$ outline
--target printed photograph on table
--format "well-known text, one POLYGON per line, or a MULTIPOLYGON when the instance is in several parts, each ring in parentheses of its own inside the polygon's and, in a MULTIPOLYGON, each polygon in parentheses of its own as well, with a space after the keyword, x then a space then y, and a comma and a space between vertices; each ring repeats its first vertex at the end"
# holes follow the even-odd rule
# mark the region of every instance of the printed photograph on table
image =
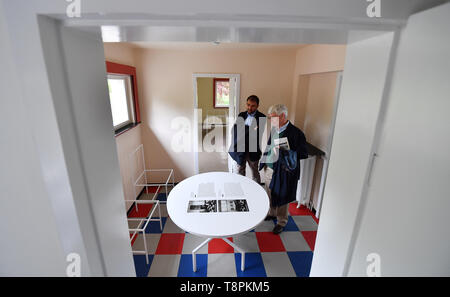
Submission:
POLYGON ((248 212, 249 210, 247 202, 244 198, 240 200, 219 200, 219 205, 218 203, 219 208, 219 212, 248 212))
POLYGON ((201 213, 222 212, 249 212, 248 202, 244 199, 238 200, 189 200, 187 212, 190 213, 201 213))
POLYGON ((188 207, 187 212, 190 213, 206 213, 217 212, 217 200, 197 200, 199 201, 190 200, 188 204, 188 207))

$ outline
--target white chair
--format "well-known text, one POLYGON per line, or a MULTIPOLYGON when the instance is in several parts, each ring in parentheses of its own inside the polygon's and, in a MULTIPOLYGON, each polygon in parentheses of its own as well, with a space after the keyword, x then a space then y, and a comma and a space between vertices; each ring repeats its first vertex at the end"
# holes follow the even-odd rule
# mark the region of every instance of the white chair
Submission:
POLYGON ((160 202, 157 200, 125 200, 131 203, 131 201, 135 203, 135 205, 140 204, 150 204, 154 205, 149 212, 147 216, 139 218, 139 217, 128 218, 129 225, 133 222, 138 222, 137 226, 133 227, 129 227, 129 232, 131 236, 130 240, 133 244, 133 240, 141 233, 143 237, 144 246, 144 250, 133 250, 133 255, 138 254, 144 254, 146 257, 146 263, 149 264, 148 249, 146 239, 146 235, 145 231, 150 221, 160 221, 160 229, 162 233, 162 223, 160 206, 160 202), (153 218, 155 212, 158 207, 159 218, 153 218))
MULTIPOLYGON (((137 187, 140 192, 143 188, 145 194, 149 194, 149 187, 157 187, 157 191, 151 200, 157 199, 161 187, 165 187, 166 200, 168 196, 168 186, 174 187, 174 178, 173 169, 146 169, 146 165, 145 161, 143 144, 140 144, 129 156, 129 161, 131 165, 131 174, 135 197, 137 197, 137 187), (163 173, 163 178, 159 180, 151 180, 154 178, 148 178, 148 173, 156 173, 154 172, 163 173), (136 161, 142 161, 142 170, 137 172, 140 173, 136 179, 134 179, 136 169, 134 165, 136 161)), ((160 201, 160 203, 166 203, 166 201, 160 201)), ((136 209, 139 207, 135 204, 136 209)))

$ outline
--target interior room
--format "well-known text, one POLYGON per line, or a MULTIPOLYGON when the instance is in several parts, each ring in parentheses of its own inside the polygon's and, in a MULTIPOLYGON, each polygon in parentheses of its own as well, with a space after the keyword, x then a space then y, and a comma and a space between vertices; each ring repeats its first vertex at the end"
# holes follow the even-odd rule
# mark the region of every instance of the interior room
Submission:
MULTIPOLYGON (((148 252, 152 259, 151 263, 138 253, 134 255, 137 276, 238 276, 303 276, 308 276, 313 254, 328 157, 330 153, 331 139, 341 77, 345 62, 346 45, 315 44, 203 43, 161 42, 106 42, 104 46, 106 62, 135 68, 139 105, 139 121, 125 130, 119 126, 115 137, 127 211, 129 218, 147 216, 151 209, 144 206, 135 207, 131 200, 138 199, 151 199, 166 200, 164 188, 155 193, 156 185, 146 189, 133 183, 138 177, 143 164, 133 153, 139 145, 143 144, 146 168, 173 168, 175 184, 195 174, 218 171, 231 172, 228 159, 229 108, 217 105, 215 86, 217 82, 226 81, 229 89, 229 78, 220 78, 225 74, 238 74, 240 78, 236 103, 238 112, 245 111, 246 98, 255 93, 260 99, 258 110, 265 114, 271 105, 281 103, 288 107, 290 122, 304 131, 309 147, 309 158, 302 163, 302 174, 297 190, 297 200, 291 203, 289 209, 290 217, 284 234, 272 235, 274 221, 264 222, 249 233, 232 239, 242 243, 247 249, 247 261, 253 261, 243 272, 236 269, 233 248, 218 240, 210 242, 197 256, 205 260, 194 275, 190 267, 190 246, 199 241, 200 237, 189 234, 178 237, 179 252, 162 251, 165 234, 180 235, 185 232, 175 225, 168 215, 165 203, 160 205, 164 220, 162 231, 158 229, 159 221, 150 222, 146 232, 148 252), (203 150, 195 153, 198 158, 192 158, 192 152, 180 152, 173 148, 173 136, 177 131, 171 119, 183 117, 193 120, 195 99, 197 97, 197 110, 201 112, 199 116, 198 141, 200 147, 209 140, 205 138, 213 129, 220 134, 211 140, 214 146, 217 139, 221 141, 219 152, 203 150), (285 263, 282 267, 267 263, 285 263)), ((144 247, 142 233, 131 238, 133 250, 141 251, 144 247)), ((147 182, 156 183, 164 181, 153 173, 147 182)), ((114 79, 114 70, 107 66, 108 80, 114 79)), ((247 167, 246 174, 251 179, 251 171, 247 167)), ((129 224, 134 227, 138 224, 134 221, 129 224)), ((267 134, 262 143, 267 143, 267 134)))

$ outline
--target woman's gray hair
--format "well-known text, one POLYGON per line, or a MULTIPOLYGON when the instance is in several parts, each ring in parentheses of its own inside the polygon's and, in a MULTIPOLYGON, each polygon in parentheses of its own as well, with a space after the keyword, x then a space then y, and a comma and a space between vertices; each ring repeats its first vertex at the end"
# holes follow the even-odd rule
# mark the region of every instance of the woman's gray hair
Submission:
POLYGON ((276 104, 269 107, 268 112, 269 115, 273 113, 277 114, 278 115, 282 115, 280 114, 284 113, 286 118, 288 117, 288 111, 287 107, 283 104, 276 104))

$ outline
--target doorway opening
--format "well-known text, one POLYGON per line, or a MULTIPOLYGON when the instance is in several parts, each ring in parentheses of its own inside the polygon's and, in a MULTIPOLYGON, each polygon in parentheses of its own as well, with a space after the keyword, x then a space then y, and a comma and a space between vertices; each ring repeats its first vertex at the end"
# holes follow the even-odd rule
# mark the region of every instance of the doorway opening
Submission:
POLYGON ((236 119, 239 106, 240 90, 240 74, 214 74, 193 74, 194 104, 194 122, 197 126, 194 132, 194 166, 196 174, 215 171, 226 171, 231 172, 231 161, 228 154, 228 150, 230 143, 230 130, 236 119))
MULTIPOLYGON (((215 171, 232 172, 233 162, 228 153, 232 134, 230 129, 236 122, 238 113, 245 111, 245 98, 254 93, 260 97, 259 111, 266 115, 270 106, 281 103, 288 107, 291 122, 306 134, 310 157, 314 162, 301 170, 303 176, 297 185, 297 200, 289 204, 288 223, 283 231, 286 236, 276 237, 278 247, 273 252, 289 249, 292 255, 284 259, 288 265, 280 270, 268 264, 272 259, 262 259, 258 264, 258 276, 274 275, 309 276, 319 224, 319 215, 326 175, 326 163, 331 149, 327 145, 331 143, 332 127, 336 116, 338 80, 342 75, 344 55, 340 55, 338 71, 324 72, 320 69, 312 69, 311 73, 296 75, 297 70, 302 70, 302 66, 288 67, 290 63, 294 63, 299 56, 305 55, 303 49, 308 49, 308 45, 247 45, 229 44, 219 52, 206 43, 196 51, 191 44, 166 45, 157 43, 141 44, 135 49, 133 43, 106 43, 105 48, 105 59, 125 59, 127 52, 136 58, 135 63, 141 83, 143 108, 141 142, 146 144, 153 143, 150 150, 146 150, 146 159, 160 161, 163 155, 168 156, 167 160, 177 160, 180 153, 175 153, 165 144, 171 141, 170 134, 178 132, 171 130, 171 120, 176 111, 192 116, 190 129, 192 133, 193 159, 179 160, 173 164, 193 164, 194 170, 188 176, 215 171), (209 54, 214 60, 221 59, 231 64, 228 69, 235 70, 231 75, 217 72, 195 73, 195 69, 222 69, 217 62, 204 63, 200 58, 209 54), (244 67, 233 61, 237 52, 245 58, 258 57, 244 67), (259 72, 257 66, 263 63, 272 64, 278 74, 259 72), (170 61, 186 60, 186 48, 190 49, 189 57, 197 63, 181 64, 170 61), (241 94, 241 76, 246 77, 245 94, 241 94), (166 82, 178 80, 176 92, 166 82), (192 78, 191 85, 187 88, 186 78, 192 78), (157 65, 164 65, 164 71, 154 76, 161 68, 157 65), (297 90, 296 98, 291 92, 293 85, 297 90), (190 101, 189 110, 182 102, 190 101), (255 77, 250 84, 247 77, 255 77), (285 84, 282 80, 289 80, 293 83, 285 84), (186 96, 192 90, 193 97, 186 96), (276 93, 288 93, 283 97, 276 93)), ((145 256, 135 254, 133 258, 138 276, 187 276, 193 272, 181 261, 175 259, 179 266, 170 271, 162 269, 168 264, 161 260, 155 250, 164 245, 164 234, 168 232, 179 239, 184 238, 177 251, 185 251, 199 239, 192 235, 185 235, 169 216, 166 206, 161 203, 162 223, 149 222, 148 233, 162 235, 144 236, 138 235, 131 243, 132 251, 137 252, 149 249, 145 256)), ((232 239, 252 246, 254 251, 271 250, 264 236, 272 232, 277 220, 268 220, 259 225, 252 234, 232 239)), ((265 150, 270 127, 265 128, 261 141, 261 151, 265 150)), ((204 256, 214 258, 214 242, 208 244, 208 250, 203 251, 204 256)), ((223 272, 232 277, 238 270, 232 265, 223 272)), ((214 276, 217 272, 213 264, 207 268, 207 276, 214 276)), ((180 177, 180 171, 176 170, 177 182, 182 182, 186 177, 180 177)), ((247 169, 247 176, 252 175, 252 171, 247 169)), ((200 268, 198 273, 204 273, 205 269, 200 268)), ((335 49, 330 45, 330 52, 335 49)), ((128 217, 135 215, 129 212, 128 217)), ((263 176, 261 182, 266 183, 263 176)))
MULTIPOLYGON (((79 174, 79 170, 74 173, 78 176, 81 175, 79 186, 76 190, 85 190, 87 201, 94 201, 92 209, 86 207, 83 211, 90 212, 95 219, 95 224, 93 224, 98 230, 99 234, 113 235, 121 239, 121 244, 112 252, 104 256, 106 270, 115 268, 108 265, 108 258, 114 263, 113 257, 109 258, 110 255, 116 255, 120 252, 114 253, 117 251, 126 249, 123 238, 123 230, 126 222, 122 216, 112 216, 117 213, 113 211, 109 212, 97 206, 100 205, 106 205, 111 208, 117 209, 120 201, 118 196, 120 187, 114 190, 115 198, 107 200, 111 203, 103 204, 95 199, 98 198, 90 193, 101 193, 104 189, 105 182, 108 179, 103 180, 101 176, 113 172, 117 173, 117 160, 112 158, 107 160, 98 156, 111 155, 112 150, 106 147, 111 144, 111 139, 101 138, 105 145, 101 146, 95 145, 90 145, 93 136, 104 132, 111 128, 112 122, 110 118, 104 117, 104 108, 106 105, 106 100, 87 100, 92 98, 94 93, 103 97, 106 86, 104 78, 102 83, 100 83, 100 68, 99 63, 92 64, 88 63, 78 63, 84 51, 92 53, 92 48, 98 54, 98 49, 99 39, 90 38, 91 43, 86 42, 91 36, 84 31, 83 34, 75 35, 60 34, 60 40, 55 41, 61 49, 62 54, 59 58, 63 63, 52 65, 50 59, 47 60, 48 64, 48 69, 52 67, 58 70, 50 74, 55 81, 58 81, 56 74, 66 71, 65 81, 67 88, 62 90, 59 89, 55 90, 68 95, 67 102, 55 103, 56 107, 56 114, 61 117, 69 113, 71 117, 68 121, 64 122, 61 119, 61 126, 60 130, 75 130, 77 134, 75 140, 78 145, 75 153, 68 150, 70 142, 65 139, 61 139, 68 157, 74 157, 69 161, 78 161, 82 166, 84 171, 79 174), (109 224, 114 221, 119 228, 115 228, 113 234, 104 231, 111 230, 109 224), (102 116, 95 117, 89 116, 97 112, 102 116), (99 78, 94 82, 92 79, 90 82, 88 78, 99 78), (95 103, 95 109, 88 108, 95 103), (70 111, 65 113, 60 111, 66 109, 70 111), (83 89, 88 94, 87 96, 82 93, 83 89), (104 214, 109 214, 110 220, 104 219, 109 216, 104 214), (114 166, 105 166, 105 164, 113 164, 114 166), (86 84, 90 88, 83 88, 86 84), (79 51, 80 47, 83 51, 79 51), (89 113, 84 111, 89 110, 89 113)), ((374 76, 380 76, 382 79, 382 69, 378 72, 374 72, 374 76)), ((96 58, 98 62, 103 59, 97 55, 86 57, 96 58)), ((354 73, 362 73, 358 69, 354 69, 354 73)), ((374 93, 373 97, 380 97, 378 93, 374 93)), ((57 85, 51 80, 51 86, 57 85)), ((104 237, 97 239, 103 242, 104 237)), ((150 110, 150 106, 146 106, 146 110, 150 110)), ((69 31, 79 31, 71 28, 69 31)), ((385 52, 389 52, 389 48, 387 47, 385 52)), ((162 139, 156 137, 157 142, 162 139)), ((367 56, 373 55, 370 52, 367 56)), ((287 86, 288 90, 292 85, 287 86)), ((370 47, 370 42, 366 47, 370 47)), ((112 196, 108 194, 108 199, 112 196)), ((368 61, 371 59, 362 59, 368 61)), ((97 140, 95 144, 100 143, 97 140)), ((70 181, 73 182, 72 176, 70 181)), ((382 58, 386 60, 384 56, 382 58)))
POLYGON ((309 153, 310 157, 304 167, 303 173, 308 172, 303 183, 299 183, 299 206, 303 204, 313 211, 318 219, 320 216, 330 157, 338 107, 343 71, 332 71, 330 72, 321 72, 309 74, 303 74, 298 76, 298 89, 297 98, 295 106, 295 122, 306 135, 310 151, 309 153))

